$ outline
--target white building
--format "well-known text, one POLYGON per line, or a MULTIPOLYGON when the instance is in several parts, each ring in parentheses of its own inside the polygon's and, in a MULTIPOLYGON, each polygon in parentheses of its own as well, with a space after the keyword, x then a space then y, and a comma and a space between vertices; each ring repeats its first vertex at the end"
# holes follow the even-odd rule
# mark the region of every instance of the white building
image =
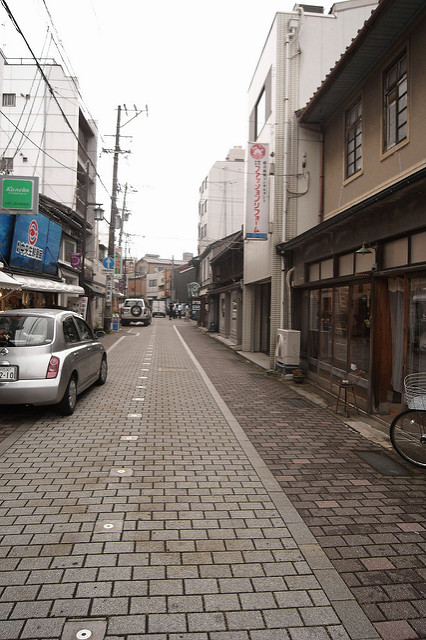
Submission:
POLYGON ((269 145, 270 161, 270 189, 268 234, 266 240, 246 239, 244 250, 244 274, 243 351, 261 351, 270 356, 273 367, 277 329, 289 327, 291 322, 288 300, 289 281, 284 281, 282 258, 274 251, 277 244, 294 237, 316 224, 321 210, 321 177, 317 175, 315 168, 320 166, 320 147, 317 136, 307 129, 298 129, 296 111, 305 105, 377 5, 377 0, 348 0, 333 5, 328 15, 324 15, 322 7, 296 4, 292 12, 280 12, 276 14, 262 51, 249 88, 249 141, 269 145))
POLYGON ((218 161, 214 163, 207 176, 200 187, 198 235, 198 253, 200 256, 211 243, 241 229, 244 217, 244 168, 245 152, 242 147, 234 146, 229 152, 224 161, 218 161))
MULTIPOLYGON (((87 230, 84 248, 80 237, 63 236, 57 276, 82 280, 78 269, 71 266, 71 254, 85 251, 85 279, 92 283, 91 289, 101 291, 105 281, 98 258, 97 224, 94 218, 94 206, 96 195, 97 130, 95 123, 82 112, 77 79, 66 74, 62 67, 51 58, 39 59, 39 67, 33 58, 2 59, 0 135, 0 172, 21 176, 34 176, 39 178, 40 193, 79 215, 81 220, 87 218, 87 230)), ((101 311, 98 300, 94 307, 94 314, 99 322, 101 311)))

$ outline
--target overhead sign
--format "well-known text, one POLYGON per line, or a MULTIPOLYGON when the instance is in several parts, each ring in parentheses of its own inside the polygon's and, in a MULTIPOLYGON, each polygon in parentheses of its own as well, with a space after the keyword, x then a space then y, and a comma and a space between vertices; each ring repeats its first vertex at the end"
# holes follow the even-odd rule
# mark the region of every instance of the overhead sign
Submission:
POLYGON ((34 215, 38 215, 39 193, 39 177, 29 177, 2 175, 0 178, 0 213, 16 213, 34 215))
POLYGON ((269 145, 260 143, 248 143, 247 162, 246 218, 245 223, 246 230, 245 237, 248 239, 267 239, 269 220, 269 145))

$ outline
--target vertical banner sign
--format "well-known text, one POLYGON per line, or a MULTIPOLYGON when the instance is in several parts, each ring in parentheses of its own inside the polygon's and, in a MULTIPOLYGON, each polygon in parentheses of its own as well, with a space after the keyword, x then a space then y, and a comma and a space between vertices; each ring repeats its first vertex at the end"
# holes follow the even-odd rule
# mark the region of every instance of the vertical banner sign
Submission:
POLYGON ((106 282, 106 300, 105 298, 106 305, 111 306, 112 302, 113 282, 113 276, 111 275, 107 275, 106 282))
POLYGON ((117 275, 121 275, 122 271, 122 251, 120 247, 116 247, 115 249, 114 262, 114 274, 117 275))
POLYGON ((247 239, 267 239, 269 219, 269 145, 261 143, 249 143, 247 157, 247 171, 246 214, 246 219, 245 223, 247 239))

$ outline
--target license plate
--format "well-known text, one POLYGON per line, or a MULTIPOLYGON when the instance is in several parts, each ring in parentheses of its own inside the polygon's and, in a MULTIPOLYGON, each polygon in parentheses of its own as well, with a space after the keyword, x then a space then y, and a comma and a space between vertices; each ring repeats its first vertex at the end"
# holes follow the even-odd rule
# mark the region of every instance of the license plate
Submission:
POLYGON ((17 366, 0 366, 0 381, 16 381, 18 378, 18 373, 17 375, 18 370, 17 366))

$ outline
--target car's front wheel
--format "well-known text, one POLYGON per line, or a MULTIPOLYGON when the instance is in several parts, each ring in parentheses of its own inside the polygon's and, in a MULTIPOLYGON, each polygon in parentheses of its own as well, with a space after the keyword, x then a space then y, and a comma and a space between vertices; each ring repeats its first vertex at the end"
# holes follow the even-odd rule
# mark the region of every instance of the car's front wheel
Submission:
POLYGON ((70 379, 67 386, 66 390, 62 399, 57 406, 59 412, 63 415, 72 415, 75 409, 77 401, 77 380, 74 374, 70 379))

